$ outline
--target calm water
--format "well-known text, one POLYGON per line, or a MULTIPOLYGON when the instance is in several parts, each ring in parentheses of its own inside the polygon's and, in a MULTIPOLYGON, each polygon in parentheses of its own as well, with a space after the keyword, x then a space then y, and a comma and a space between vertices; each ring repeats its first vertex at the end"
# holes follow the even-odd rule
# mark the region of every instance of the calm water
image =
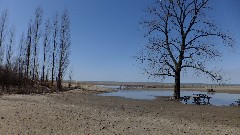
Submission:
MULTIPOLYGON (((117 96, 126 98, 137 99, 148 100, 152 100, 156 99, 157 96, 172 96, 173 94, 173 90, 121 90, 117 91, 108 93, 98 94, 101 96, 117 96)), ((210 102, 213 105, 219 106, 223 106, 236 105, 236 102, 234 102, 238 99, 240 99, 240 94, 219 93, 212 93, 196 91, 189 91, 181 90, 181 96, 193 96, 193 94, 206 94, 211 97, 210 102)), ((191 98, 188 102, 188 104, 191 104, 193 100, 191 98)))

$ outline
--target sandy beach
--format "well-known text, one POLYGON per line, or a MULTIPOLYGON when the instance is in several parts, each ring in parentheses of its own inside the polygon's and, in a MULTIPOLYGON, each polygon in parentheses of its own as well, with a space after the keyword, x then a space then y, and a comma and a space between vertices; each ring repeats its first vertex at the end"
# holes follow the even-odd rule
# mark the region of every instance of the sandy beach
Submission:
POLYGON ((193 135, 191 134, 202 135, 208 134, 231 135, 240 135, 240 107, 224 107, 197 105, 186 105, 176 101, 170 101, 168 97, 160 97, 155 100, 136 100, 117 97, 108 97, 98 96, 95 94, 110 90, 99 88, 96 90, 90 85, 87 90, 74 90, 58 94, 34 95, 3 95, 0 99, 0 128, 1 134, 71 134, 75 135, 84 134, 144 134, 142 135, 150 134, 163 135, 174 134, 172 135, 186 134, 193 135))

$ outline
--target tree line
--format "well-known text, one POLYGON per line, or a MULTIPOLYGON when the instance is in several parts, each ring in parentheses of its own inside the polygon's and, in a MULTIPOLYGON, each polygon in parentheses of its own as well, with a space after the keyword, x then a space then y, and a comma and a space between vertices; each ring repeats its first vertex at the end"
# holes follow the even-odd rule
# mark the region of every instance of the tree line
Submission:
POLYGON ((68 11, 65 9, 60 16, 57 12, 52 18, 44 19, 44 14, 43 10, 40 6, 35 9, 34 17, 29 21, 26 31, 21 34, 20 38, 18 43, 16 43, 16 30, 15 26, 9 27, 9 13, 7 9, 3 11, 0 16, 0 77, 1 93, 27 93, 36 92, 33 86, 39 87, 42 86, 49 88, 47 90, 54 89, 58 92, 63 90, 62 81, 70 62, 69 59, 71 42, 70 21, 70 17, 68 11), (31 88, 32 90, 28 90, 31 88))

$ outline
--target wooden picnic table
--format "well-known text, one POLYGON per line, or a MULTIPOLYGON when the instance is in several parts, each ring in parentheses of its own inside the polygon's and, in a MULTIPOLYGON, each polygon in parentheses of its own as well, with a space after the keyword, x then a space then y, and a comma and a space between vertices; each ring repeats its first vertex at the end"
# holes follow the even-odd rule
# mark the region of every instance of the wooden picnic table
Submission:
POLYGON ((240 105, 240 99, 236 100, 238 101, 235 101, 239 107, 240 105))
POLYGON ((196 104, 201 105, 199 104, 209 105, 210 103, 210 101, 209 100, 213 97, 210 97, 205 94, 193 94, 193 96, 188 96, 183 96, 182 100, 186 103, 184 104, 187 104, 187 101, 191 99, 191 97, 193 98, 193 103, 196 104), (207 102, 204 100, 207 99, 207 102))
POLYGON ((184 96, 183 99, 184 102, 187 103, 187 101, 192 97, 190 96, 184 96))
POLYGON ((206 94, 193 94, 194 96, 193 97, 193 101, 194 99, 193 103, 200 105, 201 103, 206 105, 207 103, 207 105, 211 103, 209 101, 212 97, 207 96, 206 94), (209 100, 206 102, 205 99, 209 100))

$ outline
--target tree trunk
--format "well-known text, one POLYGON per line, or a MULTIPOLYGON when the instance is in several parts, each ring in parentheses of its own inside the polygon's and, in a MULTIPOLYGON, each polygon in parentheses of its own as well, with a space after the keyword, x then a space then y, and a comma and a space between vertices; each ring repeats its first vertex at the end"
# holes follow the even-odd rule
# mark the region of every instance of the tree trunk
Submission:
POLYGON ((174 97, 175 99, 179 99, 180 97, 180 71, 176 71, 175 74, 175 82, 174 93, 174 97))
POLYGON ((33 65, 33 69, 32 80, 35 81, 35 74, 36 70, 35 72, 36 66, 36 47, 35 45, 34 52, 33 65))
MULTIPOLYGON (((44 62, 43 68, 42 71, 43 69, 42 78, 42 83, 46 82, 45 81, 45 59, 44 62)), ((44 55, 44 57, 45 57, 45 56, 44 55)))
MULTIPOLYGON (((52 81, 51 82, 53 86, 54 80, 54 75, 55 61, 55 55, 53 51, 53 54, 52 59, 53 57, 52 64, 52 75, 51 79, 52 81)), ((54 48, 55 48, 55 47, 54 46, 54 48)), ((54 51, 55 51, 55 50, 54 49, 54 51)))
POLYGON ((58 74, 57 87, 58 91, 62 91, 62 77, 61 73, 58 74))
MULTIPOLYGON (((44 57, 43 55, 44 59, 43 57, 43 63, 42 76, 42 81, 44 84, 45 78, 45 72, 46 58, 46 44, 45 42, 44 49, 44 55, 43 53, 44 57)), ((46 40, 45 39, 45 41, 46 41, 46 40)))

